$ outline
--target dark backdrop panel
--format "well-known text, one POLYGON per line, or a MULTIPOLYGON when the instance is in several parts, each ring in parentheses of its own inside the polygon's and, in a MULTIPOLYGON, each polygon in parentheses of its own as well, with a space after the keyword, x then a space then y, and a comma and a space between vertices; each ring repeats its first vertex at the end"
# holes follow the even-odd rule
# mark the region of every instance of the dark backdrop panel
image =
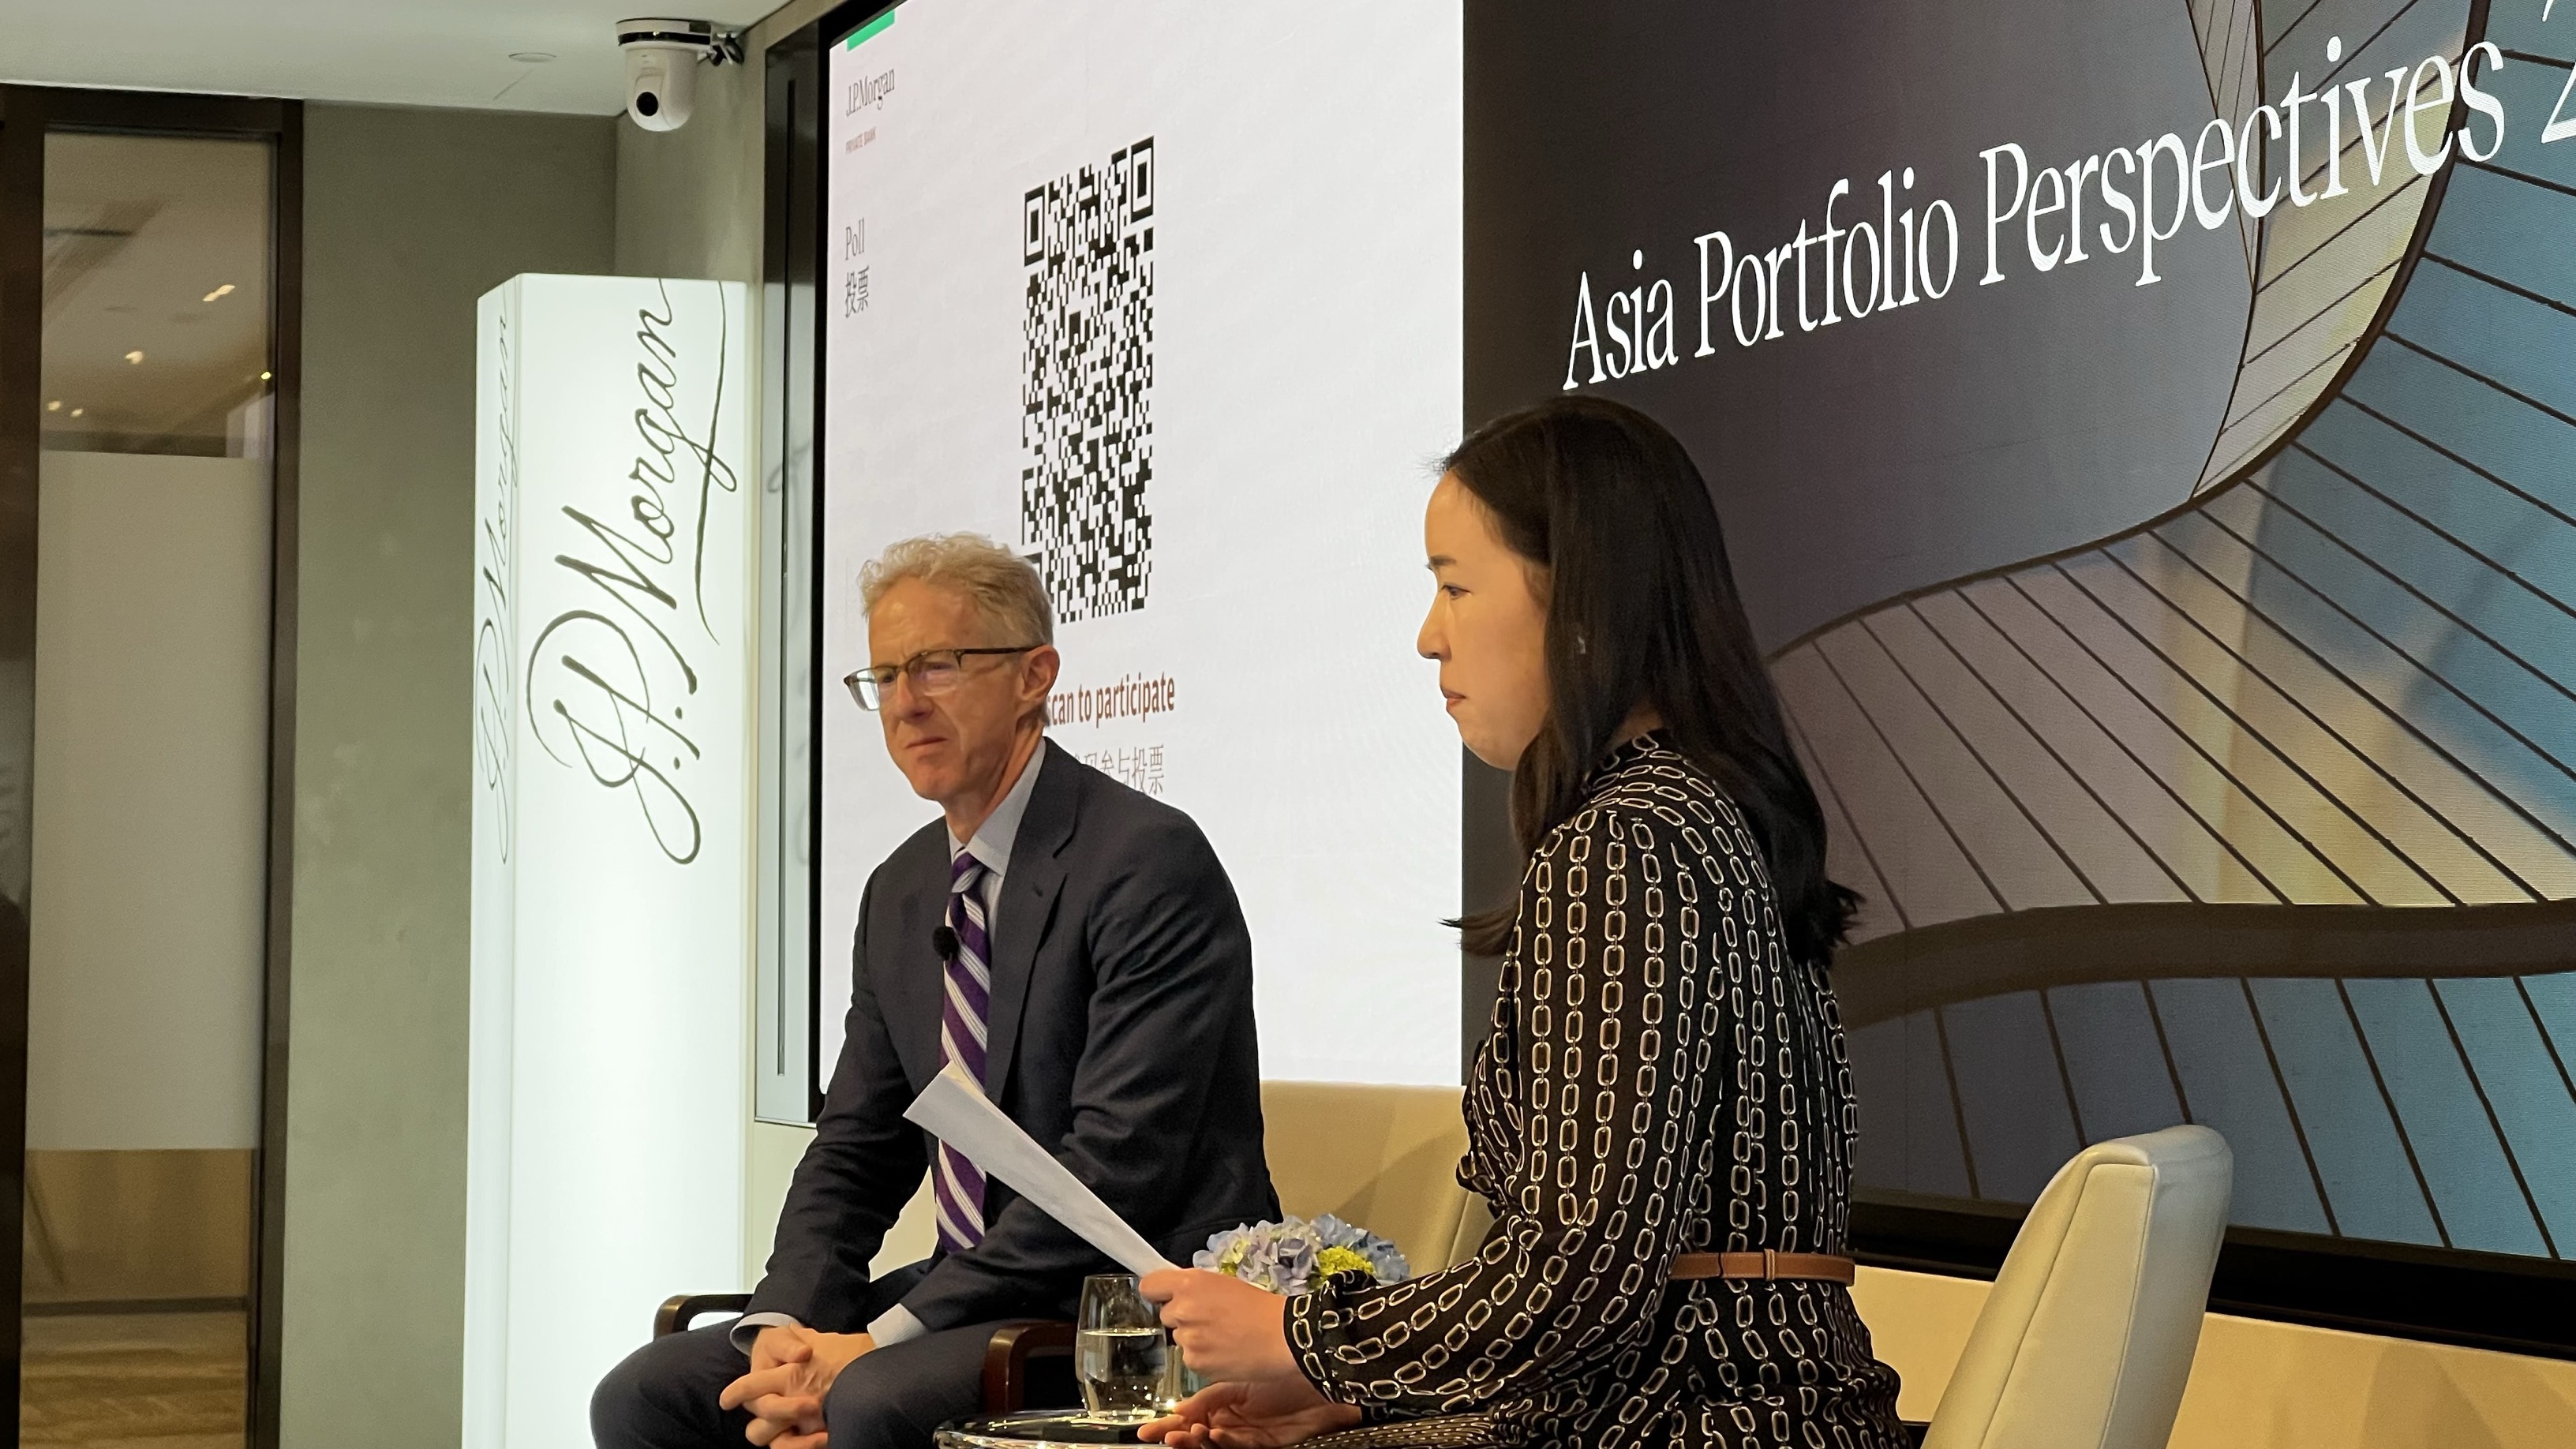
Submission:
MULTIPOLYGON (((1580 285, 1600 310, 1611 292, 1670 283, 1675 362, 1602 387, 1667 419, 1711 473, 1756 631, 1772 646, 1886 595, 2091 540, 2173 506, 2189 496, 2226 403, 2251 296, 2242 239, 2189 232, 2157 255, 2158 284, 2140 288, 2138 250, 2032 276, 2018 225, 2002 229, 2007 283, 1983 287, 1984 148, 2018 141, 2034 166, 2073 163, 2209 113, 2209 84, 2184 5, 1997 4, 1899 7, 1685 6, 1473 7, 1468 20, 1469 413, 1488 412, 1594 378, 1591 356, 1572 357, 1580 285), (1843 241, 1833 252, 1834 323, 1826 317, 1825 207, 1838 182, 1832 225, 1878 233, 1943 201, 1959 227, 1959 265, 1940 300, 1875 306, 1873 241, 1859 244, 1851 291, 1870 314, 1854 320, 1842 302, 1843 241), (1740 346, 1734 295, 1702 308, 1701 237, 1707 235, 1711 289, 1725 256, 1794 245, 1803 223, 1811 245, 1779 270, 1779 337, 1740 346)), ((1934 282, 1948 273, 1947 226, 1935 225, 1934 282)))
POLYGON ((1467 420, 1577 387, 1635 402, 1676 429, 1707 472, 1740 580, 1831 823, 1833 870, 1869 900, 1838 966, 1864 1111, 1862 1247, 1910 1262, 1992 1266, 2015 1213, 2080 1144, 2192 1119, 2224 1130, 2238 1150, 2237 1235, 2219 1284, 2230 1306, 2547 1349, 2576 1339, 2576 669, 2575 271, 2561 242, 2576 223, 2576 140, 2542 141, 2576 49, 2576 18, 2498 17, 2471 96, 2431 82, 2490 33, 2485 5, 2454 1, 2026 3, 1892 7, 1470 7, 1467 37, 1467 420), (2196 204, 2175 189, 2214 116, 2252 161, 2204 173, 2196 204), (2396 71, 2425 83, 2420 166, 2384 118, 2396 71), (2141 205, 2140 155, 2154 178, 2152 261, 2103 181, 2141 205), (2300 145, 2264 129, 2296 89, 2300 145), (2285 195, 2259 222, 2236 201, 2277 182, 2285 195), (2355 1298, 2355 1259, 2398 1288, 2355 1298))

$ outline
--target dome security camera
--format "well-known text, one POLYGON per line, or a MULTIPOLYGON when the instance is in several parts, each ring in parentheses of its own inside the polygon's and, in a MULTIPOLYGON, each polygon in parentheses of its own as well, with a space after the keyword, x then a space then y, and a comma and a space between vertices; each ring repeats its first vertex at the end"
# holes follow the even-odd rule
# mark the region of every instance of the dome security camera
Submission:
POLYGON ((739 32, 719 32, 711 21, 665 18, 635 18, 618 22, 618 42, 624 54, 627 84, 627 113, 642 129, 669 132, 685 124, 693 110, 695 70, 701 64, 718 64, 743 58, 739 32))

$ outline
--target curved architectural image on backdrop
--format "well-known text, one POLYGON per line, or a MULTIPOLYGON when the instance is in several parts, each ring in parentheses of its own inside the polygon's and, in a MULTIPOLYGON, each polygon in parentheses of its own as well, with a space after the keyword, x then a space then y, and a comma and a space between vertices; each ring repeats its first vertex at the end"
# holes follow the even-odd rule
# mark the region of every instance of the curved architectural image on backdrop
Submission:
MULTIPOLYGON (((2492 40, 2505 62, 2479 78, 2513 119, 2494 155, 2455 154, 2429 178, 2386 156, 2382 187, 2334 207, 2276 208, 2252 237, 2253 313, 2227 414, 2183 506, 2098 543, 1897 598, 1816 629, 1775 657, 1795 728, 1832 820, 1836 872, 1871 898, 1858 941, 1837 968, 1867 1110, 1863 1182, 1916 1194, 2026 1202, 2081 1143, 2188 1119, 2220 1127, 2237 1147, 2236 1221, 2249 1226, 2558 1257, 2576 1241, 2576 814, 2576 253, 2576 145, 2542 142, 2576 55, 2576 16, 2543 25, 2540 6, 2301 4, 2195 6, 2218 114, 2241 116, 2315 60, 2326 27, 2361 40, 2312 84, 2319 92, 2492 40)), ((2315 157, 2306 186, 2364 185, 2371 138, 2347 133, 2340 158, 2315 157)))
POLYGON ((2576 1236, 2576 556, 2576 118, 2576 5, 2535 0, 1989 0, 1845 12, 1824 6, 1588 21, 1581 43, 1536 11, 1469 9, 1467 411, 1472 420, 1566 389, 1599 389, 1665 419, 1708 468, 1738 580, 1830 820, 1834 872, 1869 898, 1837 973, 1864 1117, 1858 1185, 1879 1202, 1934 1208, 2024 1205, 2082 1144, 2189 1120, 2220 1128, 2237 1147, 2236 1222, 2286 1233, 2565 1259, 2576 1236))

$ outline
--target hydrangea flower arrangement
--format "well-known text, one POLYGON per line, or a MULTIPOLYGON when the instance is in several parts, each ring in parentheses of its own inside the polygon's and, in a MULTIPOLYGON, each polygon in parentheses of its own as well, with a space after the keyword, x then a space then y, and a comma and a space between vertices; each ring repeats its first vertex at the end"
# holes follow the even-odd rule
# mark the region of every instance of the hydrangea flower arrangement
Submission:
POLYGON ((1343 1272, 1368 1272, 1380 1285, 1401 1282, 1410 1276, 1409 1262, 1393 1243, 1326 1213, 1309 1222, 1291 1215, 1276 1223, 1250 1224, 1213 1235, 1193 1259, 1193 1266, 1232 1275, 1269 1291, 1293 1296, 1318 1289, 1343 1272))

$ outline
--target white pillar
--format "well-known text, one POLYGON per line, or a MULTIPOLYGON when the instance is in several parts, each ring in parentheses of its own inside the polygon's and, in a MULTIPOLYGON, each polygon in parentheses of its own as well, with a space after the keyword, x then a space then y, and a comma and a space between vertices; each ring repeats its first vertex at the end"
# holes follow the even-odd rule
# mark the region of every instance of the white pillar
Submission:
POLYGON ((520 275, 480 299, 472 746, 475 762, 464 1443, 473 1449, 586 1443, 589 1387, 648 1334, 652 1308, 669 1293, 741 1287, 747 869, 750 642, 746 635, 745 288, 732 282, 520 275))

